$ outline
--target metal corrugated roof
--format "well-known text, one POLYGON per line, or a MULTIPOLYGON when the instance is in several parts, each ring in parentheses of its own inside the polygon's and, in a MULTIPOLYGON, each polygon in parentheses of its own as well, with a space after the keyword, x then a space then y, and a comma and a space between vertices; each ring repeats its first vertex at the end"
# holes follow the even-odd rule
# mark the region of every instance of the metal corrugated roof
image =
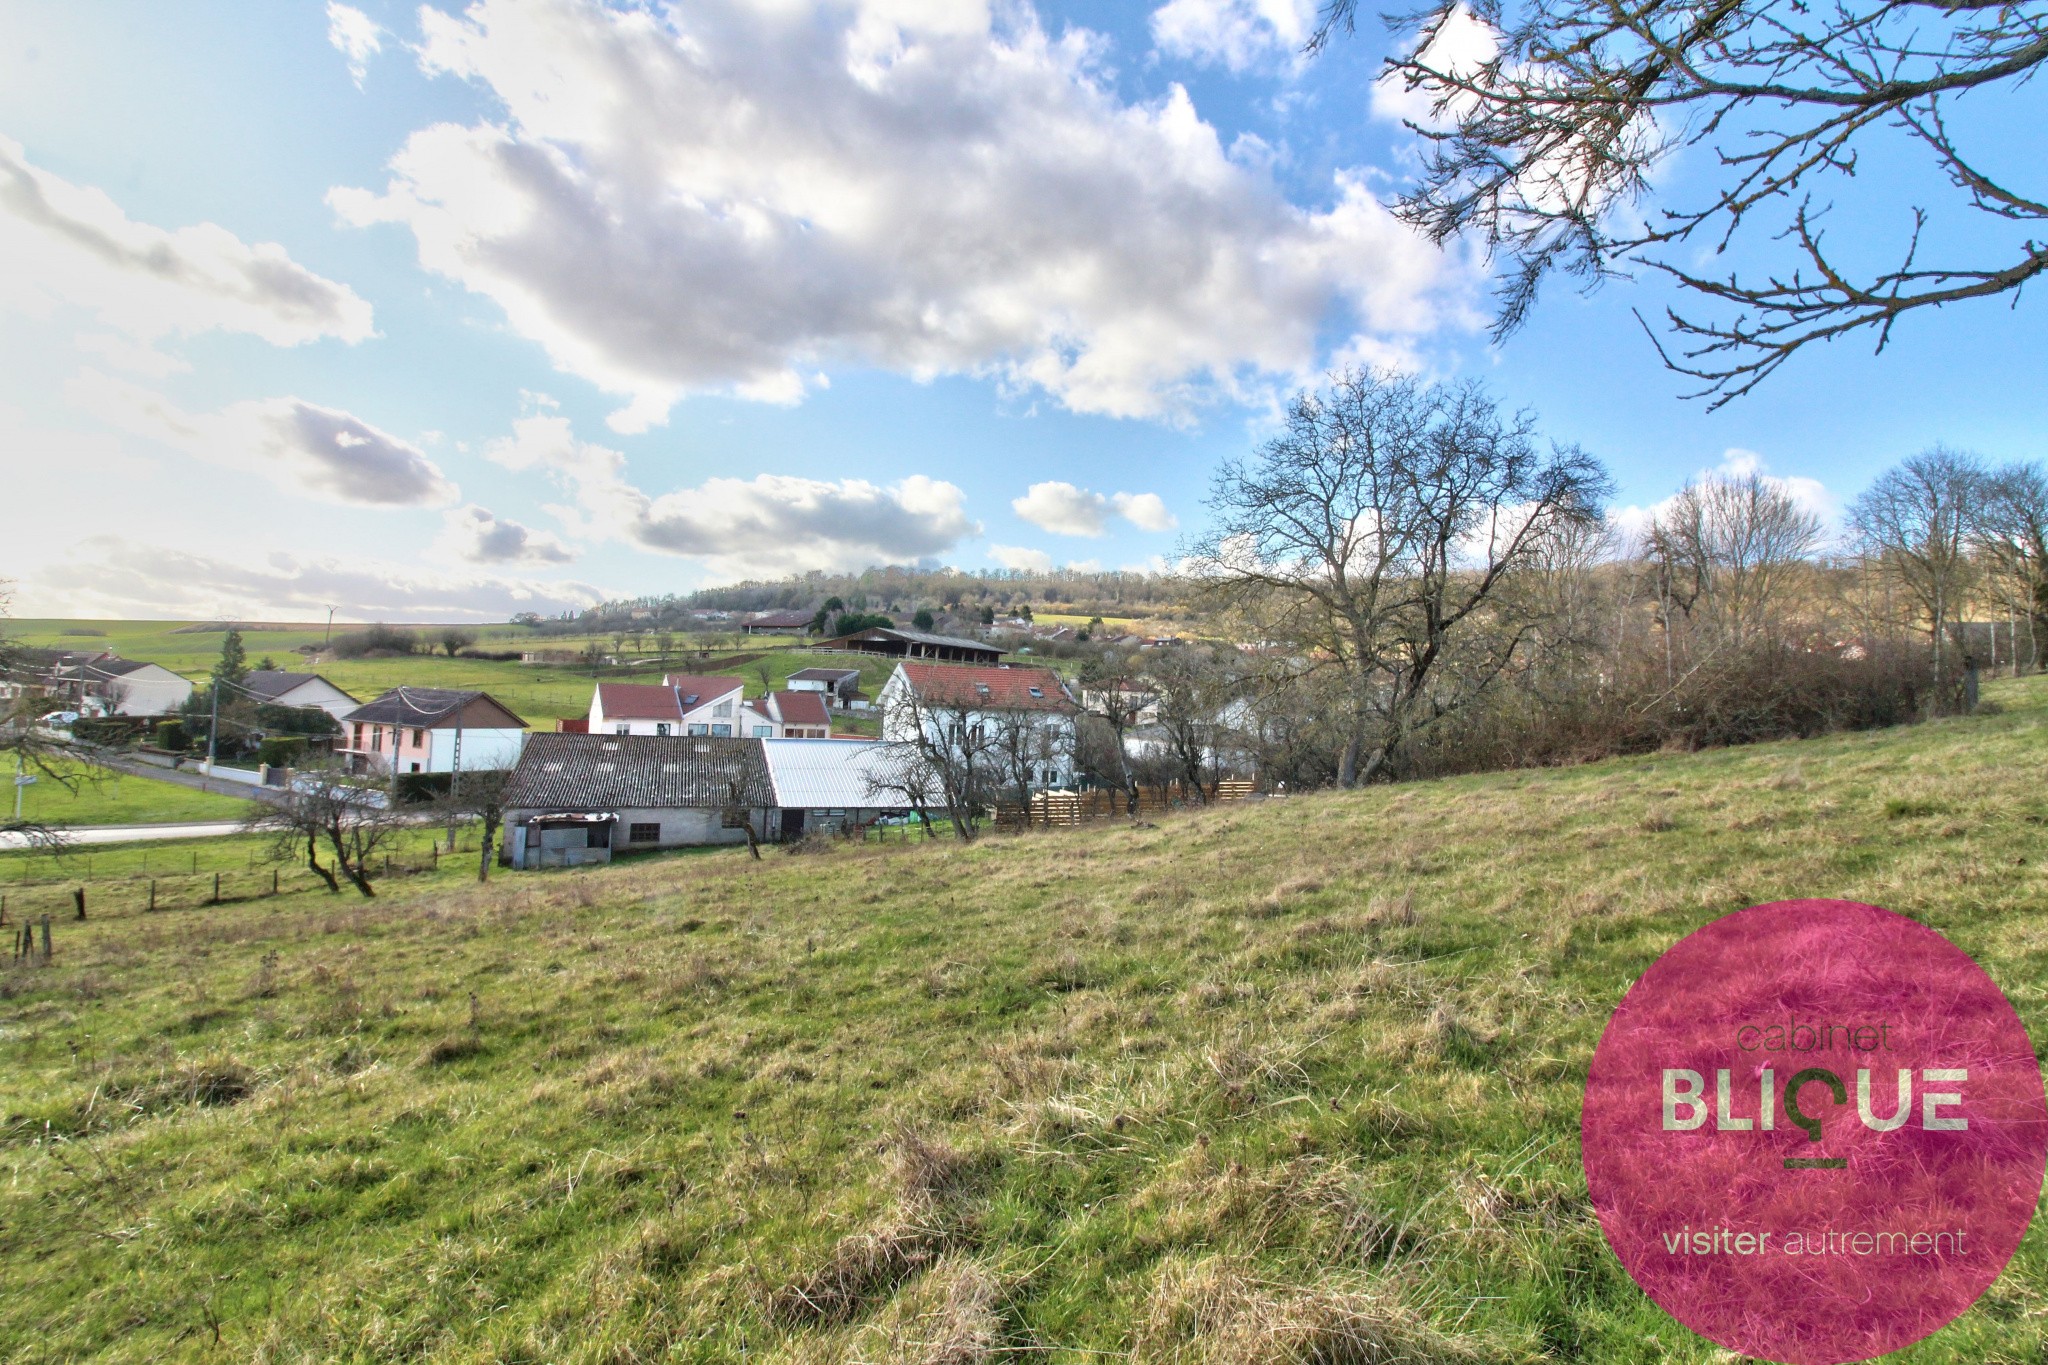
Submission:
POLYGON ((900 806, 901 796, 872 794, 868 788, 869 775, 886 774, 910 746, 882 741, 859 742, 825 739, 767 739, 760 742, 778 807, 789 809, 839 809, 900 806))

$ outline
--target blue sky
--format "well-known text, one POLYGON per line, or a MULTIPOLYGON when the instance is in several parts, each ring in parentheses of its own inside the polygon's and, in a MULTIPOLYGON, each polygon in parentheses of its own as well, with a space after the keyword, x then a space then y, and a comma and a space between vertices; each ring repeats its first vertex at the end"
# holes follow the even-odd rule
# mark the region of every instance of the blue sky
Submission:
MULTIPOLYGON (((1253 448, 1284 395, 1344 358, 1479 378, 1609 464, 1624 506, 1651 506, 1700 470, 1759 466, 1829 511, 1889 463, 1939 440, 2001 460, 2039 457, 2042 313, 1998 305, 1908 320, 1882 357, 1853 340, 1798 359, 1760 392, 1712 413, 1660 366, 1631 311, 1657 316, 1668 297, 1653 281, 1550 291, 1529 327, 1497 349, 1486 343, 1483 269, 1418 243, 1383 210, 1415 153, 1372 81, 1386 38, 1366 29, 1310 63, 1295 54, 1311 0, 978 6, 970 0, 703 0, 675 12, 560 0, 474 6, 0 3, 0 368, 0 452, 14 496, 0 575, 15 580, 16 614, 340 616, 357 619, 480 619, 791 571, 923 558, 960 565, 1156 565, 1202 526, 1202 493, 1218 460, 1253 448)), ((1923 170, 1876 157, 1849 222, 1894 242, 1923 170)), ((2034 112, 1986 120, 1994 150, 2023 156, 2034 112)), ((1674 194, 1704 169, 1681 158, 1666 174, 1674 194)))

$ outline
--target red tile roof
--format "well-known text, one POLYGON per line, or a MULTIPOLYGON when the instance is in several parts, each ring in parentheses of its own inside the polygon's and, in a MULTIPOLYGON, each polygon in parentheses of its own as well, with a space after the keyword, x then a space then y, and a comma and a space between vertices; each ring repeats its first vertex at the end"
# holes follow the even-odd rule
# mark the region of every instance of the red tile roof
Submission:
POLYGON ((942 664, 907 662, 898 665, 920 698, 928 702, 996 710, 1070 710, 1073 704, 1056 673, 1048 668, 942 664))
POLYGON ((737 678, 707 675, 667 674, 664 678, 664 687, 674 688, 685 710, 690 710, 743 687, 742 681, 737 678))
POLYGON ((607 720, 645 719, 677 721, 686 712, 714 699, 740 689, 743 685, 739 679, 688 675, 669 675, 662 685, 610 683, 598 683, 600 709, 607 720))
POLYGON ((786 725, 829 727, 830 719, 821 693, 802 691, 779 691, 771 695, 777 718, 786 725))

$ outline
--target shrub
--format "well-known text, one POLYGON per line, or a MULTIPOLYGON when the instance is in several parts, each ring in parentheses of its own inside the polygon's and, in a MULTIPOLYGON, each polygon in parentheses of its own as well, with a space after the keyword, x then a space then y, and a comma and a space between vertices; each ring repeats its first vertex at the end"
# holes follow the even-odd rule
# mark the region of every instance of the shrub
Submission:
POLYGON ((142 729, 142 721, 124 717, 81 717, 70 726, 74 738, 84 744, 113 747, 124 746, 132 741, 142 729))
POLYGON ((328 648, 332 656, 339 659, 363 658, 376 655, 411 654, 429 648, 416 633, 379 623, 358 631, 350 632, 334 637, 328 648))
POLYGON ((156 742, 158 747, 173 752, 182 752, 188 748, 189 740, 184 723, 180 720, 171 719, 158 722, 156 729, 156 742))
POLYGON ((279 736, 264 739, 258 747, 258 762, 264 766, 291 767, 302 758, 306 750, 306 740, 299 736, 279 736))

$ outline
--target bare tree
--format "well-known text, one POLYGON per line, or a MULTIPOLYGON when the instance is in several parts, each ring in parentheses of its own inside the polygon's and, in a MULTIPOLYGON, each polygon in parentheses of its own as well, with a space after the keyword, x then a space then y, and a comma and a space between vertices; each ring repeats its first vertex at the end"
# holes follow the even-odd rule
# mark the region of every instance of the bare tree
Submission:
POLYGON ((405 826, 384 800, 384 794, 355 785, 336 767, 322 767, 295 772, 293 787, 261 805, 244 824, 249 831, 274 835, 274 856, 282 861, 299 859, 335 893, 344 878, 366 899, 374 896, 369 870, 373 856, 396 838, 405 826), (331 865, 320 862, 323 845, 331 858, 331 865))
POLYGON ((894 712, 885 723, 885 732, 906 745, 916 755, 917 781, 932 783, 958 836, 965 842, 975 838, 979 813, 989 801, 998 772, 993 747, 993 726, 971 703, 921 696, 908 688, 894 703, 894 712))
POLYGON ((1203 646, 1190 645, 1156 652, 1146 660, 1146 676, 1157 694, 1156 718, 1175 777, 1192 790, 1198 803, 1207 801, 1204 783, 1220 773, 1227 733, 1226 711, 1241 693, 1237 672, 1213 651, 1203 646))
POLYGON ((1157 701, 1150 687, 1136 672, 1124 656, 1109 654, 1083 665, 1076 682, 1082 712, 1100 721, 1112 736, 1117 779, 1126 796, 1127 814, 1136 817, 1139 801, 1137 780, 1130 761, 1128 735, 1157 701))
POLYGON ((1908 459, 1879 477, 1852 505, 1849 521, 1878 572, 1901 588, 1929 634, 1937 692, 1942 684, 1944 641, 1952 620, 1967 598, 1978 568, 1969 552, 1977 536, 1987 499, 1987 478, 1977 457, 1938 446, 1908 459))
POLYGON ((1823 539, 1823 524, 1781 487, 1754 472, 1740 477, 1712 477, 1687 484, 1655 519, 1648 534, 1648 552, 1665 610, 1667 643, 1671 633, 1671 606, 1701 623, 1715 644, 1741 649, 1764 632, 1774 610, 1823 539))
MULTIPOLYGON (((2011 464, 1995 472, 1987 483, 1978 528, 1978 546, 2008 602, 2028 621, 2029 667, 2041 668, 2043 640, 2048 640, 2048 478, 2040 464, 2011 464)), ((2015 662, 2019 656, 2015 639, 2015 662)))
POLYGON ((1041 775, 1050 770, 1063 770, 1073 758, 1074 729, 1062 713, 1016 710, 990 712, 985 718, 989 740, 988 751, 994 775, 1018 793, 1028 817, 1033 789, 1051 786, 1041 775))
POLYGON ((453 658, 462 649, 472 646, 477 643, 478 637, 474 631, 458 627, 447 627, 440 630, 434 638, 441 645, 448 657, 453 658))
POLYGON ((498 834, 503 824, 512 775, 510 770, 480 769, 459 773, 451 783, 451 790, 435 802, 450 825, 450 852, 453 848, 454 825, 458 820, 472 819, 478 822, 480 829, 479 883, 487 881, 498 834))
MULTIPOLYGON (((1781 0, 1655 0, 1622 7, 1599 0, 1432 0, 1423 14, 1392 21, 1415 36, 1382 77, 1431 100, 1430 118, 1408 124, 1430 144, 1420 186, 1399 200, 1397 214, 1439 242, 1469 233, 1502 262, 1496 335, 1509 334, 1526 319, 1544 277, 1558 269, 1590 285, 1639 263, 1661 272, 1724 316, 1699 319, 1666 310, 1677 354, 1659 348, 1671 369, 1702 381, 1715 406, 1751 390, 1806 344, 1864 331, 1881 350, 1904 313, 2017 292, 2048 269, 2048 188, 2026 189, 1992 166, 1984 123, 1950 119, 1963 95, 2011 99, 2048 57, 2048 9, 2038 0, 1843 0, 1828 6, 1781 0), (1900 208, 1900 237, 1889 268, 1859 265, 1883 249, 1861 225, 1878 221, 1862 204, 1835 223, 1845 241, 1827 241, 1829 185, 1847 186, 1866 151, 1890 156, 1917 151, 1979 228, 1982 258, 1937 265, 1921 261, 1927 207, 1900 208), (1791 245, 1792 265, 1755 277, 1696 274, 1703 246, 1717 253, 1750 224, 1791 245), (1685 148, 1708 149, 1688 164, 1719 166, 1700 200, 1641 212, 1642 201, 1660 198, 1654 169, 1685 148)), ((1330 0, 1310 50, 1354 24, 1359 0, 1330 0)), ((2035 160, 2004 158, 2015 170, 2040 169, 2035 160)))
POLYGON ((903 806, 915 814, 928 838, 936 836, 928 811, 943 802, 942 783, 939 774, 922 749, 915 744, 901 743, 879 747, 865 769, 864 794, 879 806, 903 806))
POLYGON ((1192 547, 1203 597, 1214 604, 1249 603, 1270 614, 1267 636, 1290 641, 1306 669, 1336 668, 1347 683, 1347 738, 1337 777, 1347 787, 1379 777, 1409 739, 1488 688, 1538 624, 1505 588, 1552 538, 1598 519, 1609 482, 1597 462, 1575 448, 1536 449, 1530 416, 1504 417, 1476 384, 1434 385, 1394 373, 1345 370, 1332 375, 1326 391, 1297 395, 1284 430, 1251 461, 1230 460, 1216 475, 1208 504, 1215 514, 1211 530, 1192 547))

